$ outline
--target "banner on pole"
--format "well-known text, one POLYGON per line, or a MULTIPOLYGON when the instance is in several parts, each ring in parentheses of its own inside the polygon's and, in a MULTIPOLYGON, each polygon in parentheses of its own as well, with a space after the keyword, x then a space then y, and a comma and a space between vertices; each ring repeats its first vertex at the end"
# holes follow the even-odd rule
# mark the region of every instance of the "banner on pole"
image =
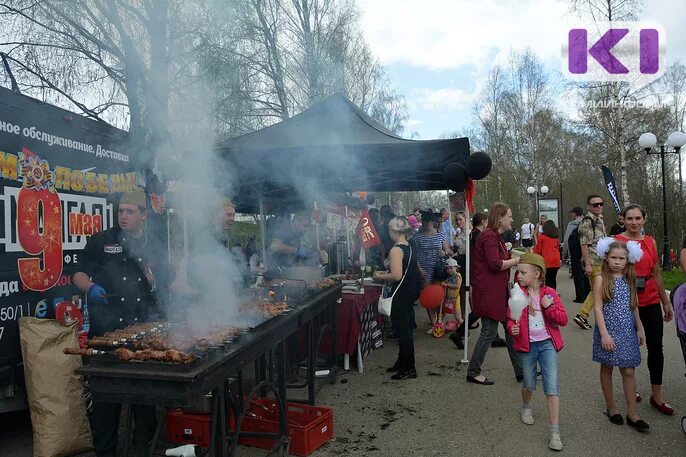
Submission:
POLYGON ((612 173, 610 169, 603 165, 601 168, 606 185, 608 189, 609 194, 611 198, 617 214, 621 213, 621 207, 619 201, 619 195, 617 187, 612 173))
POLYGON ((363 249, 368 249, 381 243, 379 236, 370 218, 368 209, 365 209, 362 213, 356 229, 356 234, 360 242, 363 249))

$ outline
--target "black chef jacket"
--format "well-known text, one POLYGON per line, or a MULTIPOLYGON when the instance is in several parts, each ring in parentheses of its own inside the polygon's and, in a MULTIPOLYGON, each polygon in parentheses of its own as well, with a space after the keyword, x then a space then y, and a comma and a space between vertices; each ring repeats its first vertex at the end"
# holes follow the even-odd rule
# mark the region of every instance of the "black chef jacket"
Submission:
MULTIPOLYGON (((286 223, 278 227, 272 237, 272 241, 276 239, 281 240, 285 245, 298 249, 301 245, 301 235, 294 233, 291 223, 286 223)), ((272 268, 281 267, 289 267, 295 265, 297 259, 295 254, 283 253, 282 252, 270 251, 270 265, 272 268)))
POLYGON ((90 324, 90 336, 99 335, 135 322, 144 322, 152 320, 164 320, 160 300, 168 282, 168 268, 163 248, 144 232, 139 240, 117 227, 113 227, 90 237, 83 252, 82 264, 79 270, 90 276, 92 281, 105 289, 108 297, 108 304, 89 304, 90 324), (151 271, 154 279, 150 282, 145 275, 146 267, 151 271))

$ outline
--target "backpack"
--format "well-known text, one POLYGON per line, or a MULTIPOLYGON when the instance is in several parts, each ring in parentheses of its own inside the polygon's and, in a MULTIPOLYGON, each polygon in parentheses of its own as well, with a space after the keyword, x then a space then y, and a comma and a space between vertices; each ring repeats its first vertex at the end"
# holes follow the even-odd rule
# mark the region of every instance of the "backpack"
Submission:
POLYGON ((573 230, 570 234, 568 240, 568 247, 570 258, 573 260, 579 260, 582 258, 581 245, 578 231, 579 227, 583 222, 585 220, 590 220, 591 222, 592 230, 595 231, 595 225, 594 221, 591 217, 585 216, 580 222, 573 230))

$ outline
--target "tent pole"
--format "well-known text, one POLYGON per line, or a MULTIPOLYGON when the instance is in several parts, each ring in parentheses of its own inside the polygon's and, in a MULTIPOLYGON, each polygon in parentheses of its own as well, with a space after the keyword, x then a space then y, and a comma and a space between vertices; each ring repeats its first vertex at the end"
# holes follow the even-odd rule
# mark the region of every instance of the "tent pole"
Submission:
POLYGON ((348 215, 349 217, 348 207, 349 206, 345 205, 345 231, 346 235, 347 251, 348 260, 350 263, 351 257, 350 236, 348 215))
POLYGON ((469 363, 468 355, 469 323, 469 315, 471 311, 470 306, 470 246, 470 217, 469 208, 466 199, 466 194, 465 197, 465 228, 466 236, 465 251, 466 263, 465 286, 465 301, 464 308, 465 314, 464 323, 464 347, 463 358, 460 363, 464 364, 469 363))
MULTIPOLYGON (((321 248, 320 239, 320 232, 319 221, 315 221, 315 228, 316 248, 318 252, 319 252, 321 248)), ((318 206, 316 201, 314 201, 313 206, 314 210, 318 213, 318 206)))
POLYGON ((183 260, 187 266, 189 254, 188 249, 188 232, 187 209, 187 201, 186 192, 182 192, 182 216, 183 238, 183 260))
POLYGON ((267 268, 266 253, 266 230, 265 221, 264 206, 262 190, 260 189, 258 192, 259 203, 260 219, 260 230, 261 240, 262 260, 264 267, 267 268))
POLYGON ((450 204, 450 194, 449 189, 446 189, 447 206, 449 227, 449 231, 448 235, 449 239, 449 245, 452 249, 453 248, 454 240, 452 236, 453 231, 452 230, 452 216, 450 204))

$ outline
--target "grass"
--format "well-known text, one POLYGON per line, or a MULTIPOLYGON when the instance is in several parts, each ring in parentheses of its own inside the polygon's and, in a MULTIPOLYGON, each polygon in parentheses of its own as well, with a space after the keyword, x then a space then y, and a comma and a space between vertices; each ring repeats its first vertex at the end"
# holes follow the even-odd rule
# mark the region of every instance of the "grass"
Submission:
POLYGON ((241 244, 241 245, 245 245, 251 236, 255 236, 256 240, 256 245, 259 250, 260 242, 260 234, 259 225, 249 222, 235 221, 231 231, 231 237, 232 243, 237 242, 241 244))
POLYGON ((686 275, 678 266, 669 271, 662 271, 665 287, 668 290, 672 290, 672 288, 682 283, 686 282, 686 275))

